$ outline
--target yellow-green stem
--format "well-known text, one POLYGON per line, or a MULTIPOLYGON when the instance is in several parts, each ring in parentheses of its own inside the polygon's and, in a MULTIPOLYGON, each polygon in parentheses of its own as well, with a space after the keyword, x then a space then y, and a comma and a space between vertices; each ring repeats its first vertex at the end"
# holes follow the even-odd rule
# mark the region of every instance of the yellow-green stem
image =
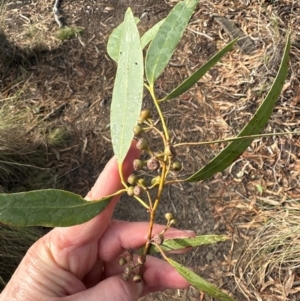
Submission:
POLYGON ((173 146, 176 147, 184 146, 201 145, 215 144, 220 143, 234 141, 246 139, 252 139, 266 137, 277 135, 278 136, 286 135, 293 134, 291 135, 300 134, 300 131, 295 131, 293 132, 285 132, 273 133, 269 133, 253 135, 243 136, 239 137, 227 138, 219 140, 208 141, 200 142, 191 142, 174 144, 173 146))
POLYGON ((125 181, 124 178, 122 167, 122 164, 118 164, 118 168, 121 182, 124 187, 127 188, 128 188, 128 186, 125 181))
POLYGON ((166 124, 164 119, 163 114, 160 108, 160 106, 153 89, 153 86, 149 87, 147 86, 152 97, 157 110, 161 121, 162 123, 163 130, 165 135, 166 141, 167 143, 170 140, 169 135, 166 124))

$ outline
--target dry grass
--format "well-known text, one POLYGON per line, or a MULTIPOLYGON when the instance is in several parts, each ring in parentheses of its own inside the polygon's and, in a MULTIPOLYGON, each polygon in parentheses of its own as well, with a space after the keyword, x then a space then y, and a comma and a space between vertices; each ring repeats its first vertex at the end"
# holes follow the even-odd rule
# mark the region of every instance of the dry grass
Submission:
MULTIPOLYGON (((299 300, 300 292, 300 261, 299 257, 300 247, 300 202, 297 200, 286 200, 283 198, 276 206, 261 207, 260 213, 255 217, 257 229, 251 232, 251 238, 247 248, 241 255, 235 266, 235 277, 237 285, 247 298, 253 298, 257 300, 299 300)), ((252 220, 252 227, 254 226, 252 220)))
POLYGON ((0 254, 0 293, 4 287, 17 267, 30 246, 40 237, 43 235, 43 230, 36 228, 12 228, 8 226, 0 225, 0 239, 1 243, 0 254))

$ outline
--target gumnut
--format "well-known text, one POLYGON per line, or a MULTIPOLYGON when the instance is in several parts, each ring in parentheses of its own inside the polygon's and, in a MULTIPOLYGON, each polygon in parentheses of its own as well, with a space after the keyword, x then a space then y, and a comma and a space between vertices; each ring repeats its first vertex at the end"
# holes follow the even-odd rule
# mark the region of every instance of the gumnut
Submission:
POLYGON ((123 273, 122 274, 122 279, 126 281, 128 281, 130 278, 130 274, 126 274, 125 272, 123 273))
POLYGON ((134 194, 134 188, 135 187, 132 186, 128 187, 127 192, 128 196, 133 196, 134 194))
POLYGON ((177 224, 177 220, 174 218, 172 218, 169 223, 171 225, 176 225, 177 224))
POLYGON ((143 137, 144 138, 140 138, 137 143, 136 145, 137 149, 142 150, 147 150, 148 148, 148 143, 147 139, 143 137))
POLYGON ((144 165, 143 161, 139 159, 135 159, 133 162, 133 168, 135 171, 142 170, 142 169, 144 165))
POLYGON ((142 134, 143 130, 143 128, 139 125, 137 125, 133 127, 133 129, 134 135, 139 136, 142 134))
POLYGON ((150 158, 147 162, 147 167, 149 171, 153 171, 157 170, 160 166, 159 161, 154 157, 150 158))
POLYGON ((128 177, 127 181, 129 184, 134 185, 137 183, 138 179, 136 175, 132 174, 128 177))
POLYGON ((137 262, 140 264, 144 264, 146 261, 146 256, 144 255, 140 255, 139 257, 138 255, 137 262))
POLYGON ((174 147, 172 145, 168 145, 165 147, 164 154, 170 157, 174 157, 176 156, 176 152, 174 147))
POLYGON ((179 162, 174 162, 172 165, 172 169, 175 171, 180 171, 182 168, 182 164, 179 162))
POLYGON ((133 188, 133 191, 134 195, 139 196, 141 193, 141 187, 137 185, 133 188))
POLYGON ((133 254, 131 252, 127 251, 126 251, 124 255, 123 255, 127 262, 129 262, 133 260, 133 254))
POLYGON ((126 259, 122 256, 120 256, 119 259, 119 265, 122 266, 126 264, 127 263, 126 259))
POLYGON ((167 213, 166 212, 165 217, 169 223, 173 218, 174 218, 172 213, 167 213))
POLYGON ((156 177, 151 180, 151 185, 156 185, 160 183, 161 179, 161 177, 159 176, 156 177))
POLYGON ((137 182, 140 186, 145 187, 146 187, 146 183, 145 179, 141 178, 137 180, 139 181, 137 182))
POLYGON ((151 113, 149 109, 145 109, 141 111, 140 116, 142 118, 145 120, 146 120, 150 118, 151 118, 151 113))
POLYGON ((130 266, 126 266, 124 270, 123 274, 131 275, 132 271, 132 267, 130 266))
POLYGON ((139 117, 138 120, 138 124, 143 124, 145 121, 145 119, 141 117, 139 117))
POLYGON ((135 283, 140 283, 142 281, 142 277, 140 275, 136 274, 135 276, 134 274, 133 281, 135 283))
POLYGON ((164 236, 161 234, 158 234, 154 235, 153 239, 152 239, 154 243, 158 244, 156 245, 160 245, 162 244, 164 240, 164 236))

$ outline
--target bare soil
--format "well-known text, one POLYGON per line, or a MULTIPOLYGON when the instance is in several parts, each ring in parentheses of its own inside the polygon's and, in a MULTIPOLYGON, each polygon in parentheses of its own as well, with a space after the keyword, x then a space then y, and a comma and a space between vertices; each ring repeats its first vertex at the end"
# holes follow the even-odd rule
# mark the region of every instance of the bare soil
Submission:
MULTIPOLYGON (((109 111, 116 66, 106 53, 106 44, 111 31, 122 21, 126 8, 130 7, 141 20, 139 27, 142 33, 167 15, 170 10, 178 1, 89 0, 61 1, 60 12, 63 23, 68 26, 76 26, 84 29, 82 36, 61 42, 56 37, 57 26, 52 11, 54 1, 38 0, 5 2, 2 9, 2 25, 7 52, 1 54, 1 75, 0 84, 2 101, 20 91, 19 99, 20 107, 30 110, 45 122, 55 126, 67 128, 71 136, 64 149, 48 149, 55 154, 48 163, 60 176, 55 186, 85 195, 92 185, 105 164, 113 154, 109 135, 109 111)), ((170 66, 158 80, 156 85, 158 94, 164 95, 175 87, 205 62, 218 50, 238 34, 245 34, 248 38, 248 44, 238 46, 215 67, 192 89, 177 99, 164 104, 163 110, 175 143, 181 142, 215 140, 236 135, 251 117, 267 93, 279 67, 288 27, 292 29, 292 49, 289 75, 272 117, 265 131, 270 133, 299 130, 300 95, 299 84, 300 7, 297 1, 226 1, 208 0, 201 1, 182 40, 171 61, 170 66)), ((283 206, 282 198, 299 198, 300 144, 296 135, 275 136, 255 140, 245 153, 227 170, 202 183, 169 186, 165 192, 156 222, 164 223, 164 213, 170 211, 175 213, 179 221, 178 228, 195 230, 199 234, 227 234, 231 238, 228 242, 202 247, 176 258, 193 269, 207 280, 230 293, 238 300, 299 300, 300 296, 297 290, 286 295, 281 291, 265 284, 269 279, 263 279, 258 293, 252 291, 242 270, 234 272, 235 264, 251 238, 252 229, 251 224, 260 210, 259 205, 283 206)), ((217 154, 226 144, 212 144, 200 147, 182 147, 177 156, 184 164, 182 176, 195 172, 217 154)), ((148 219, 147 213, 133 201, 124 197, 116 208, 115 218, 134 221, 148 219)), ((182 291, 167 291, 147 296, 143 300, 212 300, 193 288, 182 291)), ((294 288, 299 286, 300 272, 294 269, 294 288)), ((153 107, 147 94, 144 107, 153 107)), ((158 139, 154 137, 151 141, 154 147, 159 147, 158 139)))

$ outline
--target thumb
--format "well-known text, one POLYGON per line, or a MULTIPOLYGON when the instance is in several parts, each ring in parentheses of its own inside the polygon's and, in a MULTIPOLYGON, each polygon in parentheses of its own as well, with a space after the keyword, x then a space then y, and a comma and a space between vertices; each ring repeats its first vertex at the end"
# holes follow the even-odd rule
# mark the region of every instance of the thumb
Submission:
POLYGON ((108 278, 102 281, 95 286, 91 288, 71 296, 68 297, 64 300, 81 301, 87 301, 85 300, 94 301, 99 301, 103 300, 108 301, 116 301, 114 300, 123 301, 136 301, 141 296, 144 287, 143 282, 137 284, 132 281, 124 281, 120 275, 116 275, 108 278))

